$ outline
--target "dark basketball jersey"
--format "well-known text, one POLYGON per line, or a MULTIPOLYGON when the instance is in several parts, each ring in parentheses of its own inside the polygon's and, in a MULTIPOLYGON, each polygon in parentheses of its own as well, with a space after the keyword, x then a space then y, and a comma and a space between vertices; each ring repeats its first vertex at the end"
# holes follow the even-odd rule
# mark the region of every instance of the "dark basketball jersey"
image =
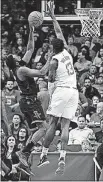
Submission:
POLYGON ((15 75, 16 77, 16 80, 20 89, 21 93, 21 95, 27 95, 25 96, 34 95, 36 96, 37 94, 37 88, 36 84, 34 80, 34 78, 26 77, 26 80, 23 81, 19 80, 18 76, 17 78, 17 75, 15 75))

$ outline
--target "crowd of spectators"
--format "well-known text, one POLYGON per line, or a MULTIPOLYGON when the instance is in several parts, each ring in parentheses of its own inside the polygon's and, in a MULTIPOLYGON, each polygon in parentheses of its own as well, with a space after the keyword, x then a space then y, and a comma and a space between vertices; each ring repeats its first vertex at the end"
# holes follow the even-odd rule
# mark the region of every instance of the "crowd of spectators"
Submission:
MULTIPOLYGON (((28 26, 27 17, 30 12, 30 9, 26 7, 31 7, 31 11, 34 10, 32 7, 35 2, 34 0, 29 1, 25 0, 10 0, 2 2, 1 15, 1 72, 2 74, 1 79, 2 101, 1 133, 2 148, 2 166, 5 166, 5 162, 7 165, 6 172, 2 175, 2 179, 5 180, 10 179, 15 180, 19 179, 20 175, 18 175, 20 172, 19 168, 17 168, 19 160, 15 151, 22 150, 25 145, 30 141, 32 133, 30 130, 26 120, 20 110, 19 106, 20 94, 20 90, 13 74, 8 68, 6 64, 6 59, 9 54, 13 54, 14 59, 23 57, 26 51, 26 44, 27 46, 29 28, 28 26), (12 162, 9 165, 8 159, 12 162), (16 178, 14 174, 17 174, 16 178)), ((85 38, 80 36, 80 30, 75 26, 66 26, 62 27, 63 34, 66 39, 68 45, 68 49, 73 58, 74 67, 76 72, 77 78, 77 84, 79 92, 79 101, 77 111, 73 120, 70 125, 70 132, 67 149, 69 152, 70 148, 68 146, 73 145, 81 145, 80 152, 86 152, 90 151, 94 152, 101 143, 103 143, 103 43, 102 38, 96 39, 95 37, 89 38, 85 38)), ((55 37, 55 33, 52 26, 45 26, 39 27, 35 32, 35 49, 32 57, 30 62, 28 66, 37 69, 41 69, 46 62, 51 48, 51 42, 55 37)), ((36 77, 34 78, 37 85, 38 91, 37 96, 41 103, 43 110, 48 122, 49 118, 46 114, 50 99, 49 95, 48 86, 48 75, 44 75, 46 76, 41 78, 36 77)), ((58 152, 61 148, 61 142, 60 138, 61 132, 61 127, 59 122, 55 135, 55 137, 51 145, 49 150, 53 152, 58 152)), ((42 138, 32 150, 34 152, 41 152, 44 138, 42 138)), ((21 180, 28 176, 22 175, 21 174, 21 180)))

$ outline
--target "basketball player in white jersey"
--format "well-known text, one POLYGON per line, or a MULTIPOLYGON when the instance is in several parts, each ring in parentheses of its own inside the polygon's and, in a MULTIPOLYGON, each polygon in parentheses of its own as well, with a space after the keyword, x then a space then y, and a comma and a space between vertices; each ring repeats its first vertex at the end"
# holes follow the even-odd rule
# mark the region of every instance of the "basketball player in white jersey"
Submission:
POLYGON ((39 161, 38 167, 42 166, 49 163, 47 159, 47 155, 49 148, 50 145, 53 140, 58 122, 58 119, 61 118, 62 132, 61 137, 62 145, 62 149, 60 152, 60 156, 58 165, 58 169, 56 170, 56 174, 60 174, 64 173, 65 159, 66 153, 65 149, 65 145, 67 145, 69 134, 69 128, 70 122, 75 115, 76 110, 78 105, 78 92, 76 82, 76 74, 73 65, 73 60, 71 56, 65 48, 66 47, 66 43, 63 36, 59 25, 55 18, 55 17, 52 10, 53 6, 52 7, 48 7, 50 16, 52 17, 56 34, 58 38, 53 40, 52 43, 54 55, 50 63, 49 74, 49 81, 51 85, 53 83, 54 86, 51 98, 51 101, 48 109, 46 113, 50 115, 50 126, 46 134, 44 144, 40 158, 40 163, 39 161))

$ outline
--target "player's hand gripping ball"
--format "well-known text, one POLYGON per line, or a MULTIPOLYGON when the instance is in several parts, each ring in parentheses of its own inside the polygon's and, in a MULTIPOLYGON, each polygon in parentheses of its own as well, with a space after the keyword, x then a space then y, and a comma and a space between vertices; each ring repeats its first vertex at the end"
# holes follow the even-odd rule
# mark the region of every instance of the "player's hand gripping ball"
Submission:
POLYGON ((28 17, 28 21, 30 26, 33 27, 33 26, 37 28, 38 27, 41 25, 42 25, 43 21, 43 17, 42 13, 41 13, 37 11, 34 11, 30 13, 28 17))

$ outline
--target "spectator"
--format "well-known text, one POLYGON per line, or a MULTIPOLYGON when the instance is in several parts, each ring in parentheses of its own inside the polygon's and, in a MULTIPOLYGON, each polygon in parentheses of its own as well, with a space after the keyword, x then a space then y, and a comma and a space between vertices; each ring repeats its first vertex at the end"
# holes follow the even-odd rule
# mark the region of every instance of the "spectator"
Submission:
POLYGON ((45 77, 40 77, 36 80, 38 81, 36 82, 39 88, 39 84, 45 81, 44 78, 45 77))
POLYGON ((99 70, 99 73, 102 74, 103 72, 103 65, 102 65, 99 70))
POLYGON ((90 51, 91 44, 91 41, 89 37, 87 40, 86 38, 84 45, 88 47, 90 51))
POLYGON ((86 122, 86 118, 85 117, 81 115, 81 116, 78 117, 78 123, 77 121, 78 127, 76 128, 71 130, 69 134, 69 138, 68 145, 73 144, 82 144, 83 141, 88 139, 89 134, 93 134, 93 130, 88 128, 87 129, 86 122))
POLYGON ((100 126, 101 130, 95 133, 96 141, 100 143, 103 143, 103 118, 100 122, 100 126))
POLYGON ((78 111, 79 111, 81 112, 76 115, 81 114, 82 115, 86 115, 87 110, 88 106, 88 101, 84 94, 83 93, 79 91, 79 100, 78 107, 78 111))
POLYGON ((2 17, 6 17, 9 16, 9 9, 7 4, 5 2, 2 6, 2 10, 1 8, 2 12, 1 10, 2 17))
POLYGON ((17 151, 17 143, 16 143, 16 140, 15 137, 13 135, 11 135, 7 137, 5 145, 7 149, 7 154, 6 155, 8 159, 10 159, 12 163, 19 163, 18 157, 17 156, 15 156, 15 153, 17 151), (14 156, 15 156, 15 157, 14 156))
POLYGON ((88 110, 87 115, 88 113, 90 118, 92 114, 96 113, 97 105, 99 102, 99 97, 97 96, 93 96, 92 99, 92 101, 88 108, 88 110))
POLYGON ((27 33, 28 27, 27 29, 27 24, 22 23, 24 24, 22 25, 23 24, 19 25, 19 29, 18 30, 19 32, 22 36, 24 44, 25 46, 27 43, 28 37, 27 33))
POLYGON ((92 86, 91 81, 89 78, 85 78, 84 82, 83 93, 86 97, 88 99, 92 100, 93 95, 94 96, 98 96, 100 99, 100 94, 97 89, 92 86))
POLYGON ((92 114, 90 119, 90 123, 89 121, 88 126, 92 128, 95 133, 99 131, 100 131, 100 122, 103 117, 103 102, 99 102, 97 105, 96 113, 92 114))
MULTIPOLYGON (((77 128, 78 117, 81 115, 85 115, 83 112, 83 110, 80 104, 78 102, 78 106, 77 109, 75 113, 75 117, 73 118, 73 122, 76 124, 74 128, 72 129, 77 128)), ((71 131, 71 128, 70 129, 71 131)))
POLYGON ((7 51, 4 49, 2 49, 1 54, 2 54, 1 59, 2 57, 1 61, 1 65, 4 70, 3 70, 7 75, 8 78, 10 76, 10 72, 9 69, 6 64, 7 55, 7 51))
POLYGON ((16 42, 15 48, 14 46, 12 49, 12 54, 19 56, 22 58, 24 55, 26 51, 26 46, 24 46, 23 39, 22 38, 18 38, 16 42))
POLYGON ((9 179, 9 174, 12 169, 12 164, 10 160, 6 158, 6 151, 7 153, 6 149, 5 144, 4 146, 1 142, 1 181, 8 181, 9 179))
POLYGON ((42 54, 43 52, 47 52, 47 51, 49 47, 48 43, 44 42, 41 48, 38 49, 36 56, 38 56, 42 54))
POLYGON ((93 62, 96 56, 98 51, 95 45, 91 50, 90 48, 90 53, 91 61, 93 62))
POLYGON ((99 72, 99 68, 102 66, 103 62, 103 48, 100 48, 99 53, 98 51, 98 56, 96 56, 93 62, 93 63, 97 68, 99 72))
POLYGON ((9 178, 14 181, 19 180, 18 172, 17 168, 19 165, 19 159, 17 155, 16 154, 17 149, 17 145, 15 137, 12 135, 7 138, 5 146, 6 146, 7 150, 6 154, 6 158, 10 160, 12 164, 12 169, 10 173, 9 178))
POLYGON ((33 152, 41 152, 42 150, 42 142, 40 141, 38 141, 34 147, 34 148, 33 152))
POLYGON ((77 27, 75 27, 74 32, 74 37, 79 37, 80 39, 80 29, 77 27))
POLYGON ((101 47, 101 43, 100 45, 98 38, 94 37, 92 37, 90 50, 95 50, 96 54, 100 49, 101 47))
POLYGON ((47 52, 49 48, 49 47, 48 43, 44 42, 42 47, 38 49, 34 60, 34 66, 35 68, 35 64, 40 61, 40 62, 44 61, 42 60, 44 56, 47 52))
MULTIPOLYGON (((10 16, 6 17, 3 23, 5 26, 6 30, 8 30, 8 35, 10 42, 12 39, 12 37, 11 36, 13 31, 14 21, 13 16, 12 15, 8 15, 10 16)), ((6 32, 5 30, 4 34, 4 36, 6 32)))
POLYGON ((27 131, 26 127, 21 127, 18 132, 17 139, 17 146, 18 150, 23 150, 23 149, 26 145, 26 143, 28 139, 29 135, 28 134, 28 129, 27 131))
POLYGON ((82 151, 85 152, 89 152, 90 150, 89 149, 89 145, 90 147, 88 140, 83 140, 81 145, 82 147, 82 151))
POLYGON ((89 61, 91 61, 91 59, 89 49, 86 45, 82 45, 81 47, 81 51, 84 56, 85 54, 85 58, 89 61))
POLYGON ((19 106, 20 95, 20 91, 14 89, 14 81, 10 79, 11 80, 7 80, 7 82, 4 90, 3 90, 5 97, 5 105, 7 105, 11 110, 12 111, 18 110, 17 109, 19 106))
POLYGON ((40 70, 43 66, 42 62, 37 62, 36 67, 37 70, 40 70))
POLYGON ((50 32, 49 37, 48 35, 49 45, 50 45, 53 39, 57 37, 56 36, 54 32, 50 32))
POLYGON ((19 38, 22 38, 22 34, 18 31, 20 30, 15 30, 15 31, 12 38, 12 46, 15 46, 15 44, 19 38))
MULTIPOLYGON (((34 69, 40 70, 43 66, 42 62, 37 62, 36 64, 36 68, 34 69)), ((35 82, 38 78, 39 77, 34 77, 35 82)))
POLYGON ((5 147, 5 142, 7 137, 6 136, 6 135, 3 129, 1 127, 1 134, 0 132, 1 136, 0 134, 1 138, 1 142, 5 147))
POLYGON ((99 74, 97 80, 97 84, 96 82, 93 86, 97 89, 101 96, 101 99, 103 99, 103 75, 101 74, 99 74))
POLYGON ((91 80, 92 84, 94 84, 96 80, 97 75, 97 71, 96 66, 91 64, 91 66, 90 66, 88 71, 83 73, 80 78, 79 81, 81 85, 82 86, 83 86, 85 78, 89 78, 91 80))
POLYGON ((1 102, 1 127, 4 131, 5 134, 8 135, 8 121, 7 114, 5 106, 5 99, 3 94, 2 92, 2 96, 1 99, 2 97, 1 102))
POLYGON ((12 53, 11 52, 11 45, 10 44, 7 36, 2 36, 2 43, 1 41, 2 45, 1 43, 1 48, 5 50, 7 53, 8 54, 12 53))
POLYGON ((12 121, 12 122, 9 126, 9 133, 10 135, 14 135, 17 140, 18 133, 21 127, 26 127, 26 124, 24 120, 23 122, 23 119, 21 115, 19 114, 14 114, 12 121))
POLYGON ((89 69, 92 63, 86 59, 85 54, 84 56, 82 52, 79 52, 78 55, 78 59, 76 63, 74 64, 74 68, 77 69, 77 70, 79 74, 79 78, 84 72, 89 71, 89 69))

